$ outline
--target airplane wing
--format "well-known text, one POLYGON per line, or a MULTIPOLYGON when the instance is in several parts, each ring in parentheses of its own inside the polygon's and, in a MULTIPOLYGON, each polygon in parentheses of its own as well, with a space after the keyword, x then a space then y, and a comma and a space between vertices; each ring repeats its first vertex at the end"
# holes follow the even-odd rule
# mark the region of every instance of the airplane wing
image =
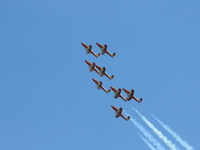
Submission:
POLYGON ((120 112, 117 113, 121 114, 123 110, 121 107, 117 110, 120 112))

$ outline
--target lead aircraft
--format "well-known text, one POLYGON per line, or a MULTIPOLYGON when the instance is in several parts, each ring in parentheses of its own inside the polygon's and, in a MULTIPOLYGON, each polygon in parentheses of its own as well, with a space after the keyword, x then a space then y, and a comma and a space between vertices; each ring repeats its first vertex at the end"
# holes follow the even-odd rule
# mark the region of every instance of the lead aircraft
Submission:
POLYGON ((113 90, 114 94, 114 97, 115 99, 119 97, 122 98, 126 103, 126 99, 121 95, 121 89, 119 88, 118 90, 111 86, 109 87, 113 90))
POLYGON ((96 43, 99 47, 101 50, 101 54, 104 55, 106 53, 112 57, 113 57, 117 54, 115 53, 111 53, 107 50, 107 46, 106 43, 103 47, 101 44, 97 43, 96 43))
POLYGON ((123 88, 124 92, 126 92, 126 93, 128 97, 125 98, 126 101, 130 101, 132 99, 136 100, 139 104, 142 100, 142 98, 138 99, 134 96, 134 90, 133 89, 130 91, 127 90, 123 88))
POLYGON ((105 71, 107 69, 104 67, 101 68, 100 66, 96 65, 96 67, 99 71, 101 77, 102 76, 104 75, 110 79, 110 80, 114 78, 114 75, 109 76, 105 71))
POLYGON ((114 110, 116 114, 115 116, 117 119, 120 115, 123 119, 124 118, 127 122, 130 118, 130 116, 125 117, 122 113, 122 109, 123 110, 121 107, 118 109, 115 107, 111 105, 111 106, 114 110))
POLYGON ((92 51, 92 46, 90 44, 89 46, 83 43, 81 43, 84 47, 86 51, 86 54, 92 53, 90 54, 93 54, 97 59, 100 55, 100 53, 97 53, 97 54, 92 51))
POLYGON ((105 89, 102 85, 102 81, 97 81, 97 80, 92 78, 92 80, 96 83, 97 89, 101 89, 105 91, 107 93, 111 92, 110 91, 110 89, 105 89))
POLYGON ((84 60, 87 64, 89 68, 89 71, 92 72, 94 70, 96 72, 100 75, 99 71, 97 71, 95 67, 96 65, 93 61, 93 63, 88 62, 90 61, 84 60))

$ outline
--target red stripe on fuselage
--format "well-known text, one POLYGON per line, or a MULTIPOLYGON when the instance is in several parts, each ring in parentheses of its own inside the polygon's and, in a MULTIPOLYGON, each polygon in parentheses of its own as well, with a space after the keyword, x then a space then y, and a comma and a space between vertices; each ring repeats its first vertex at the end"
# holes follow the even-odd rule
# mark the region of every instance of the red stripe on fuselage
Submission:
POLYGON ((97 43, 96 44, 101 48, 103 48, 103 46, 101 44, 97 43))
POLYGON ((81 44, 86 48, 88 48, 88 46, 86 44, 82 43, 81 44))

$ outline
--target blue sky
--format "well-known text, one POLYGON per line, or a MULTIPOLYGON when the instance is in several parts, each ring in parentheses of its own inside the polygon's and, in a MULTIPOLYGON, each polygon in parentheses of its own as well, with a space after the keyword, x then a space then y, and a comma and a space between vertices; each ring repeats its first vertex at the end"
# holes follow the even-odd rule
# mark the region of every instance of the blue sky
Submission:
MULTIPOLYGON (((0 65, 1 69, 0 78, 0 149, 7 150, 15 149, 19 150, 68 149, 150 149, 138 134, 143 135, 134 125, 131 121, 125 121, 121 118, 116 119, 110 105, 124 108, 128 114, 145 128, 165 149, 170 149, 147 125, 131 107, 135 108, 172 142, 180 149, 185 149, 152 117, 151 113, 166 124, 195 149, 199 149, 198 140, 200 136, 199 117, 200 61, 200 27, 200 1, 194 1, 137 1, 95 1, 89 0, 81 1, 75 0, 61 1, 44 0, 22 1, 0 1, 0 8, 0 65), (114 99, 112 91, 108 94, 96 88, 92 78, 102 81, 105 88, 111 86, 118 88, 134 89, 136 98, 142 97, 143 101, 139 104, 133 100, 125 103, 122 99, 114 99), (86 54, 81 42, 92 45, 94 52, 101 52, 95 43, 107 44, 109 52, 116 52, 116 56, 112 58, 107 55, 103 55, 98 58, 86 54), (94 72, 89 72, 84 60, 94 62, 100 66, 106 66, 108 74, 116 76, 111 81, 105 77, 101 77, 94 72)), ((126 96, 123 91, 122 96, 126 96)))

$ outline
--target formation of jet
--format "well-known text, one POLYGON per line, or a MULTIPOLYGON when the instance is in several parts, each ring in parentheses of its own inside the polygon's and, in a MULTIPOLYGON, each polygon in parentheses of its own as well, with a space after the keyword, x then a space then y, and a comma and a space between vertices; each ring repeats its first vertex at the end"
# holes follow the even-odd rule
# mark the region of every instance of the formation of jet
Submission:
MULTIPOLYGON (((139 103, 142 101, 142 98, 138 99, 134 96, 134 91, 133 89, 130 91, 124 88, 115 89, 114 87, 110 86, 110 89, 105 89, 102 84, 103 84, 102 81, 99 81, 93 78, 92 79, 95 83, 97 87, 97 89, 101 89, 108 94, 111 90, 114 92, 114 98, 117 99, 119 97, 126 102, 131 100, 132 99, 133 99, 139 103), (121 93, 122 89, 127 95, 127 97, 123 97, 121 93)), ((101 77, 105 75, 105 76, 111 80, 114 78, 114 75, 108 75, 106 72, 106 67, 101 67, 97 65, 93 61, 93 63, 88 62, 90 61, 85 60, 86 64, 88 65, 89 69, 90 72, 94 71, 101 76, 101 77)), ((122 110, 121 106, 119 109, 111 105, 111 106, 114 110, 116 114, 115 117, 117 118, 121 116, 123 118, 127 121, 130 119, 130 116, 125 117, 122 113, 123 108, 122 110)), ((106 52, 109 56, 113 57, 117 54, 115 53, 111 53, 107 50, 107 46, 106 43, 103 47, 101 44, 97 43, 96 43, 99 47, 101 49, 101 53, 103 56, 106 52)), ((92 53, 90 54, 94 55, 97 59, 100 55, 100 53, 95 53, 92 51, 92 47, 91 45, 87 46, 86 44, 82 43, 81 43, 84 47, 86 51, 86 54, 92 53)))
MULTIPOLYGON (((97 43, 96 43, 98 47, 99 45, 100 51, 101 49, 101 53, 103 56, 106 52, 109 56, 113 57, 117 54, 115 53, 111 53, 107 50, 107 46, 106 43, 103 47, 101 44, 97 43)), ((92 50, 92 45, 87 45, 83 43, 81 43, 85 49, 86 50, 86 54, 90 54, 90 53, 96 57, 97 59, 100 55, 100 53, 94 53, 92 50)))
POLYGON ((103 67, 102 68, 97 65, 93 62, 93 63, 88 62, 90 61, 85 60, 85 61, 88 65, 90 73, 91 72, 94 70, 96 72, 102 77, 104 75, 110 79, 110 80, 114 78, 114 75, 110 75, 112 76, 108 75, 105 71, 106 69, 107 68, 103 67))
POLYGON ((122 109, 123 110, 121 107, 118 109, 115 107, 111 105, 111 106, 114 110, 116 114, 115 116, 117 119, 120 115, 123 119, 124 118, 127 122, 130 118, 130 116, 125 117, 122 113, 122 109))

